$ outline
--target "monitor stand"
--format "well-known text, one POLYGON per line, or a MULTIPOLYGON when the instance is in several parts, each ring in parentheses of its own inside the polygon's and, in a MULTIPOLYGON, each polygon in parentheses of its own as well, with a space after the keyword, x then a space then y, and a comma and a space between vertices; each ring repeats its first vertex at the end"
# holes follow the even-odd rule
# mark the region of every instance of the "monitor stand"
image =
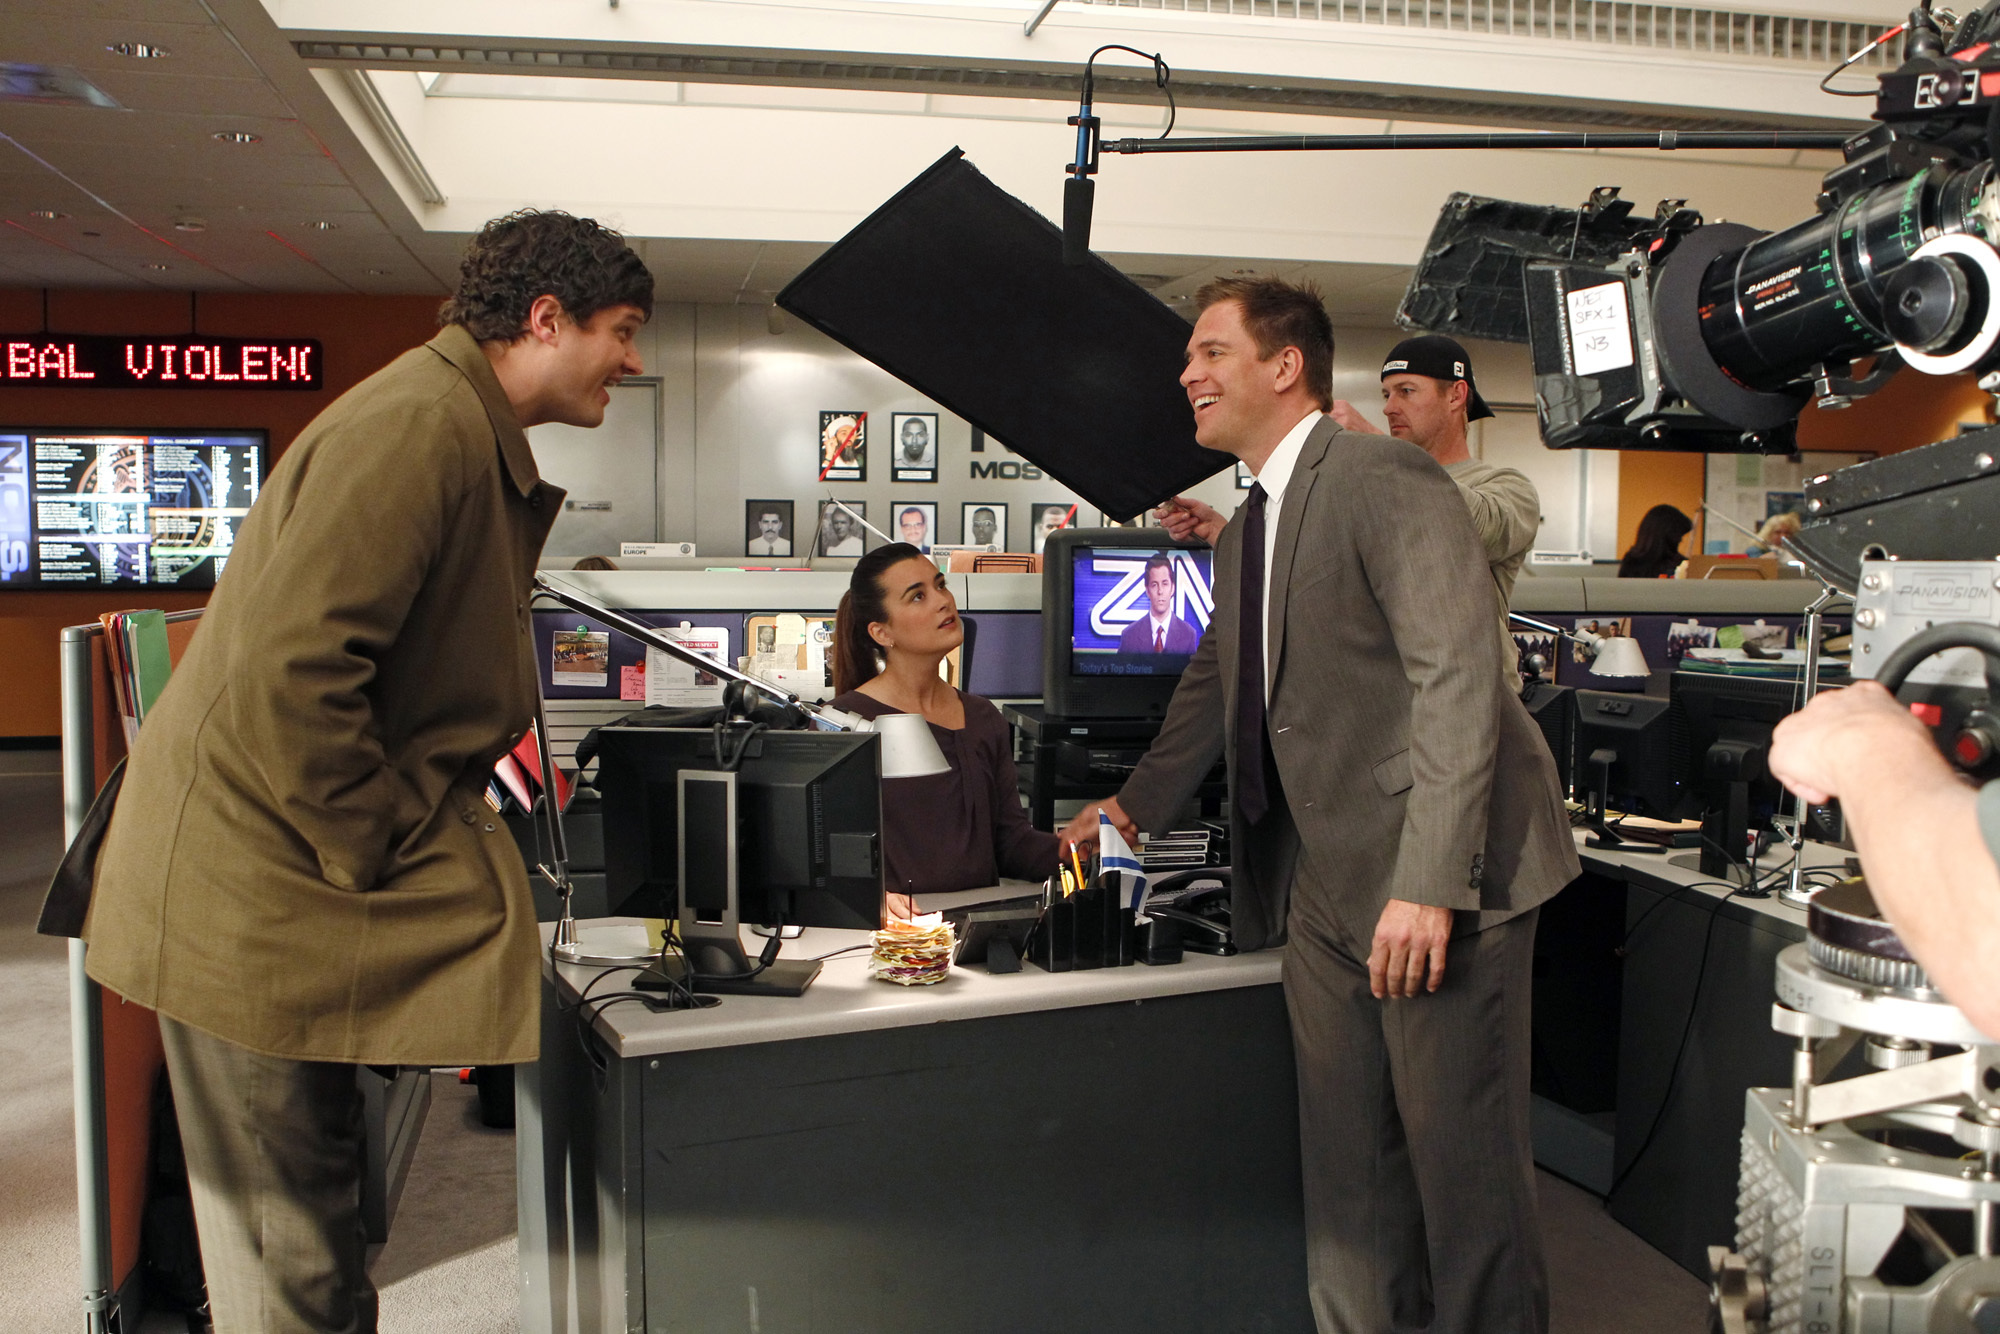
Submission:
POLYGON ((1634 853, 1657 853, 1666 851, 1663 845, 1625 838, 1612 829, 1607 822, 1610 771, 1617 758, 1617 753, 1609 748, 1601 748, 1592 751, 1588 758, 1591 776, 1585 795, 1584 810, 1585 824, 1594 832, 1586 840, 1586 847, 1634 853))
POLYGON ((660 990, 682 985, 697 993, 799 998, 820 973, 823 964, 818 960, 773 960, 762 968, 744 952, 734 929, 725 929, 714 923, 680 924, 682 956, 667 955, 643 971, 636 983, 642 990, 660 990))

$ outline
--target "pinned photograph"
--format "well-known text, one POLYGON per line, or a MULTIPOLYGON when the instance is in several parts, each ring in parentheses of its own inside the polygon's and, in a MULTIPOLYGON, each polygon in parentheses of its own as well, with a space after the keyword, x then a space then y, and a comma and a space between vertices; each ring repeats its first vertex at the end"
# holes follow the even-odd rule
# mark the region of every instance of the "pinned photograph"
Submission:
POLYGON ((746 534, 745 555, 753 557, 791 557, 794 553, 794 501, 787 500, 750 500, 745 502, 746 534))
POLYGON ((918 548, 920 552, 929 555, 936 540, 936 516, 937 506, 935 502, 900 502, 892 509, 896 520, 896 531, 900 540, 918 548))
POLYGON ((1670 661, 1678 662, 1688 655, 1691 650, 1717 647, 1718 629, 1713 626, 1705 626, 1695 621, 1670 623, 1667 641, 1667 656, 1670 661))
POLYGON ((867 413, 859 411, 822 410, 819 414, 820 470, 817 478, 822 481, 860 482, 866 480, 866 437, 867 413))
POLYGON ((898 413, 891 416, 894 451, 893 480, 900 482, 920 482, 933 483, 937 481, 938 414, 898 413))
POLYGON ((1007 549, 1007 506, 1003 503, 974 502, 962 502, 962 545, 982 547, 992 551, 1003 551, 1007 549))
POLYGON ((604 687, 609 681, 610 637, 608 632, 590 630, 581 625, 575 630, 558 630, 553 636, 550 684, 558 686, 604 687))
MULTIPOLYGON (((1573 625, 1577 631, 1587 632, 1602 638, 1629 638, 1631 634, 1631 621, 1629 617, 1617 618, 1578 618, 1573 625)), ((1573 661, 1581 665, 1592 661, 1592 652, 1580 642, 1572 640, 1571 648, 1573 661)))
POLYGON ((1077 527, 1078 505, 1066 502, 1033 504, 1030 509, 1033 519, 1032 550, 1038 554, 1042 553, 1049 535, 1059 529, 1077 527))
POLYGON ((815 554, 824 557, 858 557, 864 554, 866 529, 855 518, 855 513, 865 517, 866 503, 861 501, 843 501, 839 503, 829 500, 822 504, 819 517, 815 554))

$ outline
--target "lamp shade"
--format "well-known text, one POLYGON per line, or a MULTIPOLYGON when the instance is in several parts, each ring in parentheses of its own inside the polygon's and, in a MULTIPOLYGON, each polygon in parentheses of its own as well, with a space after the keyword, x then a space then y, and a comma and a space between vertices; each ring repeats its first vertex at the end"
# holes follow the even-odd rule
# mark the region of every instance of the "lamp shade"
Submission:
POLYGON ((872 720, 872 724, 864 724, 864 730, 874 730, 881 738, 882 775, 886 779, 922 777, 948 772, 951 768, 931 732, 929 722, 919 713, 889 713, 872 720))
POLYGON ((1635 689, 1643 687, 1649 676, 1649 667, 1636 640, 1628 637, 1605 637, 1598 642, 1590 671, 1593 686, 1610 689, 1635 689))

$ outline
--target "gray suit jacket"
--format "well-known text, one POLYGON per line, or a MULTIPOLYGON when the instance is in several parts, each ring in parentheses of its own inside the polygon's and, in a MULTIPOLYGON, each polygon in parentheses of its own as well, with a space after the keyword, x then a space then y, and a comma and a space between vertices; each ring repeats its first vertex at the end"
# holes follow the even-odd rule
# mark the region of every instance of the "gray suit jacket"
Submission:
MULTIPOLYGON (((1271 592, 1269 733, 1281 793, 1256 827, 1233 814, 1234 925, 1241 948, 1281 944, 1297 852, 1304 847, 1321 882, 1337 888, 1336 910, 1364 939, 1389 898, 1457 909, 1460 935, 1508 919, 1548 899, 1580 872, 1552 761, 1532 718, 1502 684, 1487 561, 1457 486, 1421 449, 1392 437, 1342 431, 1327 417, 1309 434, 1281 505, 1268 584, 1271 592)), ((1148 833, 1166 829, 1220 753, 1229 756, 1233 786, 1239 626, 1260 610, 1240 607, 1241 518, 1231 520, 1217 543, 1214 617, 1177 690, 1159 737, 1118 796, 1125 811, 1148 833)))

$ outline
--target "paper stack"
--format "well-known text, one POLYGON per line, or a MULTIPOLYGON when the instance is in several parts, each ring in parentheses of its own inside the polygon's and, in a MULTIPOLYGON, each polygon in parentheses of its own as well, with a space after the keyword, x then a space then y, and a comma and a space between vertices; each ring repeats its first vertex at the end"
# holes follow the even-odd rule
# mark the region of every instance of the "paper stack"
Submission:
POLYGON ((873 950, 869 970, 878 979, 906 986, 927 985, 942 981, 948 973, 956 942, 954 929, 950 924, 924 925, 894 922, 873 933, 873 950))

